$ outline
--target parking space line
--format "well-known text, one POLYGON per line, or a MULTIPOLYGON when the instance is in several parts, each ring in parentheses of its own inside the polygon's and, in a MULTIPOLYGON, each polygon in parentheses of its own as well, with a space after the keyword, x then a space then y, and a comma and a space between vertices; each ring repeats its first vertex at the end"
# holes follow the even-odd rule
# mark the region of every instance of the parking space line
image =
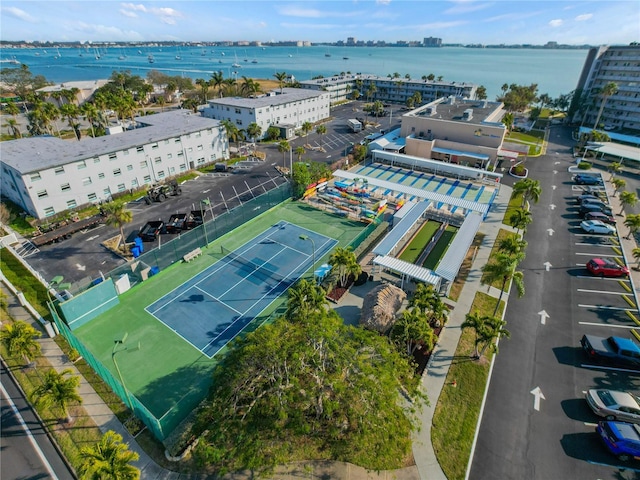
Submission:
POLYGON ((635 312, 639 310, 637 309, 627 308, 598 305, 578 304, 578 307, 587 308, 600 309, 607 310, 622 311, 635 312))
POLYGON ((588 427, 594 427, 594 428, 599 424, 595 423, 589 422, 584 422, 584 425, 588 427))
MULTIPOLYGON (((598 257, 607 258, 624 258, 620 255, 610 254, 598 254, 598 257)), ((576 255, 581 256, 593 256, 593 254, 591 253, 576 253, 576 255)), ((604 246, 611 247, 607 245, 606 245, 604 246)))
POLYGON ((619 368, 603 366, 604 365, 599 365, 581 364, 581 367, 585 368, 594 369, 599 369, 613 371, 623 372, 630 373, 640 374, 640 371, 628 369, 619 368))
MULTIPOLYGON (((577 275, 576 278, 588 279, 602 281, 614 281, 618 282, 620 281, 629 282, 629 278, 619 277, 603 277, 587 275, 577 275)), ((580 266, 584 267, 586 265, 584 264, 576 264, 576 266, 580 266)))
MULTIPOLYGON (((636 328, 636 326, 622 325, 606 325, 607 327, 618 328, 626 329, 631 330, 636 328)), ((603 326, 603 324, 602 323, 592 322, 578 322, 579 325, 598 326, 603 326)))
MULTIPOLYGON (((579 246, 596 247, 604 247, 611 248, 615 246, 616 245, 610 244, 598 244, 581 242, 577 242, 573 245, 579 246)), ((579 255, 588 255, 590 254, 582 253, 576 253, 579 255)), ((617 256, 620 257, 622 256, 617 256)))
POLYGON ((591 293, 603 294, 620 295, 628 295, 628 292, 616 292, 599 290, 581 289, 577 289, 578 292, 591 293))

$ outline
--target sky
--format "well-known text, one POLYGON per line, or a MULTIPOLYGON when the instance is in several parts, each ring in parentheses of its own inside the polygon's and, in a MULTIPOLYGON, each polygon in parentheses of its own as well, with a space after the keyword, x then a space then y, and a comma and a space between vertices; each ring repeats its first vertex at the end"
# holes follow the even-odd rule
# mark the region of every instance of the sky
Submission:
POLYGON ((70 1, 2 0, 0 8, 0 40, 48 41, 225 41, 273 41, 304 40, 314 42, 333 42, 353 37, 357 40, 420 41, 426 37, 440 37, 444 43, 481 44, 545 44, 550 41, 573 45, 621 45, 640 40, 640 0, 573 0, 523 0, 458 0, 442 1, 420 0, 366 0, 280 1, 276 0, 194 1, 164 1, 127 2, 98 0, 70 1))

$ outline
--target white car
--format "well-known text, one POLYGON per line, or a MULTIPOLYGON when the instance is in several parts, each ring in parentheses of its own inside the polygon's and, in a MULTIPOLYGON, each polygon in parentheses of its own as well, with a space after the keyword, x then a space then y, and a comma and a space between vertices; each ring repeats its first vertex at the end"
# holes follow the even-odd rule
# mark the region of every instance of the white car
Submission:
POLYGON ((592 234, 603 234, 608 235, 616 233, 616 229, 612 226, 605 223, 599 220, 585 220, 580 223, 580 227, 586 232, 592 234))
POLYGON ((591 389, 586 392, 585 397, 590 408, 598 415, 608 420, 617 420, 636 424, 640 423, 640 398, 633 394, 628 392, 617 391, 601 389, 591 389))

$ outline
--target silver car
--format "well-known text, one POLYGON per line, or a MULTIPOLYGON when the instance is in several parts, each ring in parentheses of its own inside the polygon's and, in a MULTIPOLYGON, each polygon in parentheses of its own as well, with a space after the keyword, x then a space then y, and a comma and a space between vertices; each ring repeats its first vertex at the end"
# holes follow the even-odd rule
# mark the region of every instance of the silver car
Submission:
POLYGON ((640 424, 640 398, 632 393, 627 392, 599 389, 590 389, 586 394, 586 401, 594 413, 610 421, 615 420, 633 423, 640 424))

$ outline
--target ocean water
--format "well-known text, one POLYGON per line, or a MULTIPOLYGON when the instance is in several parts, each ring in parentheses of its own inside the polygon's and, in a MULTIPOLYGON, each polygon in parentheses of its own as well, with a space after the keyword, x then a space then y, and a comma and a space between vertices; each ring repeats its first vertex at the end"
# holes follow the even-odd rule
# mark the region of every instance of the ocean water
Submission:
POLYGON ((385 76, 398 72, 403 78, 408 73, 413 79, 432 74, 446 81, 474 83, 485 86, 490 101, 499 95, 503 84, 529 85, 536 82, 539 94, 546 93, 553 98, 575 90, 588 50, 506 49, 480 49, 457 47, 429 48, 379 47, 202 47, 155 47, 137 48, 80 48, 4 50, 2 54, 2 67, 14 66, 5 62, 11 58, 28 65, 32 73, 44 75, 49 81, 58 83, 68 81, 104 79, 110 77, 113 71, 124 70, 145 77, 149 70, 158 70, 170 75, 209 79, 212 72, 221 70, 225 77, 273 78, 276 72, 286 72, 301 81, 320 75, 329 76, 343 72, 370 74, 385 76), (149 55, 153 55, 154 63, 148 62, 149 55))

